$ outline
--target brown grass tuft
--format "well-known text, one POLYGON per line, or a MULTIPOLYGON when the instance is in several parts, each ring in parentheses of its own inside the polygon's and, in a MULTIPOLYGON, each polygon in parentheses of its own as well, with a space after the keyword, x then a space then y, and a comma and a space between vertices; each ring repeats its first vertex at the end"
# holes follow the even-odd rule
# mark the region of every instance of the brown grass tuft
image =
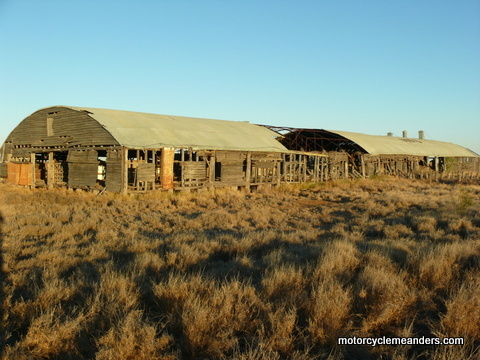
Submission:
POLYGON ((314 344, 327 345, 334 346, 338 338, 347 335, 352 328, 351 313, 352 301, 353 297, 350 288, 344 289, 340 283, 335 281, 325 282, 314 288, 309 305, 309 323, 308 330, 314 344))
POLYGON ((97 360, 116 360, 143 359, 148 360, 152 359, 171 360, 178 358, 175 354, 169 353, 168 349, 172 346, 173 338, 169 335, 162 332, 158 337, 158 330, 155 326, 147 324, 142 318, 142 311, 134 310, 129 313, 97 341, 99 349, 96 356, 97 360))

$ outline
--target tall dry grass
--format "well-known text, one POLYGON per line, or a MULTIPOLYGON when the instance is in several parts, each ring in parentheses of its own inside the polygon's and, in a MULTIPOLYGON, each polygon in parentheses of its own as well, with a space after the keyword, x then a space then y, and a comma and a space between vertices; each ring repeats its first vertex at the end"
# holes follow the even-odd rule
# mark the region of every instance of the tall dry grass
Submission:
POLYGON ((478 310, 480 303, 480 185, 445 184, 385 178, 285 186, 275 189, 264 188, 250 193, 228 189, 197 193, 150 193, 127 196, 107 193, 100 195, 62 190, 29 190, 0 183, 0 212, 4 219, 2 229, 3 289, 3 323, 6 334, 3 358, 8 359, 321 359, 473 359, 479 356, 480 340, 478 310), (337 338, 350 336, 460 336, 465 338, 466 346, 338 346, 337 338))

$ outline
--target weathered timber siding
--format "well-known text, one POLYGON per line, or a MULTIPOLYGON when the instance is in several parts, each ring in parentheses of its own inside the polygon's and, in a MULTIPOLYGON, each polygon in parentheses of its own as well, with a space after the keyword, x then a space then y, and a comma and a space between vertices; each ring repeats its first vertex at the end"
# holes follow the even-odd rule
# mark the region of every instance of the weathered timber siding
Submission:
POLYGON ((242 152, 226 151, 216 151, 216 158, 217 166, 216 164, 217 172, 216 177, 221 181, 223 185, 230 186, 243 185, 245 182, 244 164, 246 160, 246 153, 242 152))
POLYGON ((68 172, 68 186, 74 188, 95 187, 97 179, 98 164, 69 163, 68 172))
POLYGON ((182 163, 182 169, 185 186, 200 186, 204 184, 207 180, 207 165, 205 161, 187 161, 182 163))
POLYGON ((72 162, 79 163, 91 163, 98 164, 98 154, 96 150, 70 150, 68 154, 67 161, 67 162, 74 163, 72 162))
POLYGON ((0 178, 6 178, 7 176, 7 167, 6 163, 0 163, 0 178))
POLYGON ((68 155, 67 162, 69 163, 68 168, 68 187, 94 187, 96 184, 98 172, 98 164, 97 151, 93 150, 81 151, 70 150, 68 155))
POLYGON ((31 150, 30 148, 13 148, 12 150, 11 148, 10 155, 11 153, 13 157, 18 158, 27 158, 30 156, 31 150))
POLYGON ((107 152, 106 169, 106 174, 105 179, 106 183, 105 185, 108 191, 118 192, 122 192, 122 163, 123 159, 121 150, 110 150, 107 152))
POLYGON ((136 169, 136 173, 137 179, 138 182, 145 181, 154 182, 155 180, 155 164, 153 163, 139 163, 136 169))
POLYGON ((88 116, 86 112, 77 111, 62 107, 53 107, 45 109, 39 110, 26 118, 12 131, 5 142, 12 142, 12 146, 24 145, 28 145, 36 147, 52 147, 77 146, 112 145, 118 145, 118 143, 109 132, 102 127, 97 121, 88 116), (51 136, 47 132, 47 119, 51 119, 51 136))

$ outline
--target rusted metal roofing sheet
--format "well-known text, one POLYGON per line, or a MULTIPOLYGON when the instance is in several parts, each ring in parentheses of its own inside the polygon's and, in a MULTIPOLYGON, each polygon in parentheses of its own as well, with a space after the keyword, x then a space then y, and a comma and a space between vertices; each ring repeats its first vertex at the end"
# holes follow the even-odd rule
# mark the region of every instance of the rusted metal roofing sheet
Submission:
POLYGON ((207 119, 134 112, 104 109, 75 107, 66 107, 73 110, 84 111, 101 124, 120 144, 132 148, 188 147, 195 149, 211 149, 282 152, 289 151, 274 138, 279 135, 266 128, 246 122, 242 122, 207 119))
POLYGON ((369 135, 343 131, 337 131, 327 130, 333 133, 342 136, 356 143, 369 153, 374 155, 385 154, 398 154, 424 156, 455 157, 478 157, 478 154, 464 147, 451 143, 439 141, 411 138, 369 135))

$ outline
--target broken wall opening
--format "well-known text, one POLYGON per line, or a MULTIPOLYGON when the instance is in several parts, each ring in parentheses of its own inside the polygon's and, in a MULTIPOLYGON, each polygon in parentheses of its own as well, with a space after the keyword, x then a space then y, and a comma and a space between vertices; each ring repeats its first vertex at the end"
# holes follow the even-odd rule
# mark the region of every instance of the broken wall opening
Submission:
POLYGON ((211 166, 215 166, 211 161, 214 151, 202 150, 194 150, 191 148, 177 148, 174 153, 173 174, 173 179, 176 187, 183 188, 196 188, 205 186, 212 181, 211 176, 211 166))
POLYGON ((162 156, 162 151, 158 149, 128 149, 126 154, 127 158, 126 161, 127 174, 126 176, 127 186, 128 190, 139 191, 153 190, 159 188, 162 182, 161 166, 162 156))

